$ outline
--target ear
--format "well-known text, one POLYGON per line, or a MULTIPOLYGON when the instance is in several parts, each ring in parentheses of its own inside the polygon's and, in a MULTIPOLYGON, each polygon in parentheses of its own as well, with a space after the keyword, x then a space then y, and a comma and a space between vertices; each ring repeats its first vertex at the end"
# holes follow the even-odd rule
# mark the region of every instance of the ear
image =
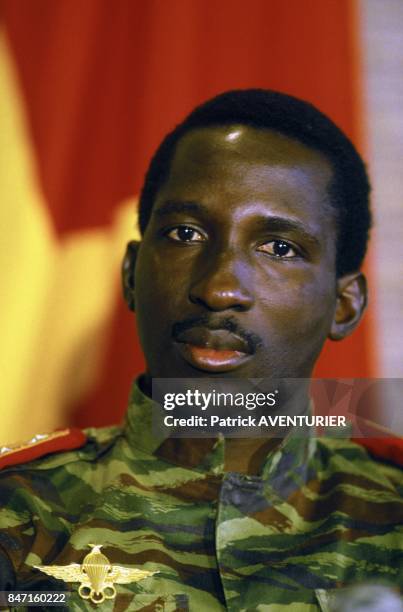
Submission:
POLYGON ((130 310, 134 312, 135 310, 135 295, 134 291, 135 287, 135 267, 137 255, 140 244, 138 241, 130 241, 127 245, 126 251, 122 263, 122 278, 123 296, 130 310))
POLYGON ((365 276, 358 272, 341 277, 337 281, 337 302, 334 317, 329 335, 329 338, 333 340, 340 340, 350 335, 357 326, 361 319, 367 304, 367 285, 365 276))

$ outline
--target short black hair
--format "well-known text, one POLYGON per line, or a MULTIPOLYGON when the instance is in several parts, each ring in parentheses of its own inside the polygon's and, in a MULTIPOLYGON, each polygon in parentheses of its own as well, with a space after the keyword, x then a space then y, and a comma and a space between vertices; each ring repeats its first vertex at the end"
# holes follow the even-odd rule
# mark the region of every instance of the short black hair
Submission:
POLYGON ((351 141, 330 119, 308 102, 276 91, 257 89, 227 91, 197 107, 165 137, 152 158, 145 179, 140 198, 139 213, 139 225, 141 233, 145 231, 157 194, 167 179, 177 143, 184 134, 195 128, 233 124, 243 124, 259 129, 269 129, 290 137, 324 154, 331 163, 334 171, 333 179, 329 187, 330 201, 337 213, 338 232, 337 243, 337 277, 359 270, 365 255, 371 221, 369 202, 370 185, 364 163, 351 141))

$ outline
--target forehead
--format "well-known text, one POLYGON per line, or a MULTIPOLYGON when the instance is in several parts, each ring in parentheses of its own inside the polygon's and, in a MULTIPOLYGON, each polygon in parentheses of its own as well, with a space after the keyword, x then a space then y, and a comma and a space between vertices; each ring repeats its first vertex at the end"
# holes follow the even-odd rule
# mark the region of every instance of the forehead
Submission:
POLYGON ((224 161, 236 165, 243 163, 291 168, 305 170, 317 169, 316 178, 322 177, 327 184, 332 175, 332 167, 325 155, 295 139, 275 131, 266 129, 259 129, 244 125, 229 125, 194 129, 186 133, 178 142, 171 163, 170 173, 174 172, 185 164, 190 171, 192 163, 200 168, 200 162, 213 166, 224 161))
POLYGON ((243 124, 192 129, 178 141, 170 167, 168 178, 159 193, 154 208, 158 209, 167 199, 195 201, 222 207, 223 200, 231 210, 260 202, 264 206, 268 206, 275 212, 285 212, 299 216, 328 220, 330 210, 328 188, 333 175, 332 165, 323 154, 294 139, 271 130, 254 128, 243 124))
POLYGON ((292 157, 294 163, 304 165, 308 163, 319 163, 330 170, 331 166, 324 154, 304 144, 297 139, 271 129, 259 129, 251 126, 234 124, 232 125, 203 127, 190 130, 178 141, 172 162, 178 162, 184 156, 196 159, 201 156, 205 157, 206 153, 213 160, 216 156, 226 153, 229 157, 232 153, 234 163, 239 158, 273 164, 285 164, 292 157))

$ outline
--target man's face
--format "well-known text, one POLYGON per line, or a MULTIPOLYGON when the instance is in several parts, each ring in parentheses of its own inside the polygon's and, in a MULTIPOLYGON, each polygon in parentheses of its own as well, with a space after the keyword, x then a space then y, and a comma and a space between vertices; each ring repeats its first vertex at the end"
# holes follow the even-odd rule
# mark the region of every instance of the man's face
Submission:
POLYGON ((152 377, 232 376, 237 377, 308 377, 331 327, 336 307, 336 225, 327 190, 332 174, 331 165, 324 156, 296 141, 271 131, 242 126, 224 126, 192 130, 178 142, 167 180, 158 194, 138 255, 135 272, 135 306, 140 338, 147 364, 147 374, 152 377))

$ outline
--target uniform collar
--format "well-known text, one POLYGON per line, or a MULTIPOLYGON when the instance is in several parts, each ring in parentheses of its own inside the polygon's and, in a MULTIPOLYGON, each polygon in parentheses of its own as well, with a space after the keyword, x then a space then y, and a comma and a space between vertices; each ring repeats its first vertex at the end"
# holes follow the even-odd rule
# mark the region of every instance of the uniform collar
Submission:
MULTIPOLYGON (((160 407, 141 391, 138 379, 132 386, 124 431, 131 447, 153 455, 176 466, 214 475, 224 474, 225 438, 220 435, 216 438, 190 439, 187 444, 183 444, 183 439, 169 437, 166 433, 157 433, 153 427, 153 410, 163 412, 160 407)), ((285 476, 289 475, 294 483, 300 485, 307 481, 309 459, 313 456, 316 446, 316 439, 308 431, 303 434, 299 431, 288 434, 275 449, 269 452, 263 462, 260 477, 248 477, 248 479, 270 480, 272 486, 277 480, 281 481, 283 490, 285 476)))

